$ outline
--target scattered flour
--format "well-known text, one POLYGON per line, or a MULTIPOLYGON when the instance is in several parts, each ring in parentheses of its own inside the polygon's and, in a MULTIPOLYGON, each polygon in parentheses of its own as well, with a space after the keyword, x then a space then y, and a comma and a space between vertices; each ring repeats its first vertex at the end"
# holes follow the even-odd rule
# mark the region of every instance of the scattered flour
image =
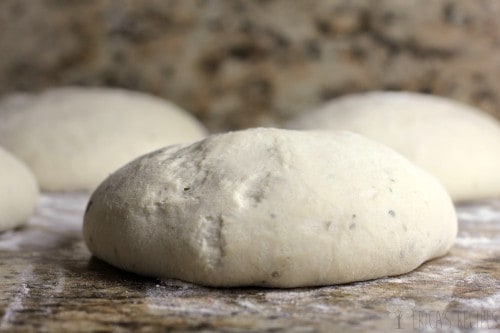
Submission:
POLYGON ((28 283, 32 275, 33 268, 30 264, 19 274, 16 280, 19 281, 17 285, 17 290, 15 291, 10 299, 3 316, 0 322, 0 330, 4 330, 10 327, 15 320, 16 314, 24 308, 23 303, 25 298, 28 297, 30 290, 28 283))
POLYGON ((54 248, 65 242, 81 238, 82 221, 85 208, 90 194, 84 193, 73 193, 69 194, 63 193, 53 194, 43 193, 39 201, 35 214, 24 227, 18 229, 5 232, 0 234, 0 250, 13 251, 28 247, 33 248, 54 248))

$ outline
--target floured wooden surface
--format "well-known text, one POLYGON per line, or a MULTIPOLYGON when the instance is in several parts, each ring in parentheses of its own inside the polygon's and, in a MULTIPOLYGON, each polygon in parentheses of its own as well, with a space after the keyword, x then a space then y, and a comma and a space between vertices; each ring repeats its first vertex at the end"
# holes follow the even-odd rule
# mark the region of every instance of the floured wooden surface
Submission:
POLYGON ((211 289, 172 280, 159 280, 144 278, 120 271, 91 257, 81 239, 81 221, 88 194, 43 195, 36 214, 26 228, 0 234, 0 331, 11 332, 48 331, 52 332, 87 331, 91 330, 145 332, 170 329, 178 331, 213 331, 222 330, 230 332, 255 331, 313 332, 352 331, 383 332, 399 328, 406 330, 415 328, 424 330, 477 328, 489 331, 495 328, 500 329, 500 200, 487 201, 462 205, 458 209, 460 227, 459 238, 449 255, 425 264, 414 272, 401 276, 339 286, 288 290, 251 288, 245 289, 211 289))

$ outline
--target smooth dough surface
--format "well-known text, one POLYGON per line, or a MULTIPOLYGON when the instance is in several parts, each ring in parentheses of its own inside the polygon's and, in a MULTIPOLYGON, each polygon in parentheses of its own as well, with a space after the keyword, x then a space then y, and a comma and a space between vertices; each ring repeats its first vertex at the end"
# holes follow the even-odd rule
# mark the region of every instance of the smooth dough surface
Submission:
POLYGON ((15 95, 5 98, 0 105, 0 144, 26 163, 34 172, 43 190, 54 191, 92 190, 112 172, 134 158, 151 151, 172 144, 195 141, 205 136, 205 130, 195 118, 167 101, 141 93, 118 89, 102 88, 85 88, 68 87, 49 90, 38 95, 15 95))
POLYGON ((500 196, 500 124, 492 117, 472 107, 443 97, 407 92, 374 92, 345 96, 332 101, 316 111, 309 112, 287 124, 285 127, 296 129, 323 129, 352 131, 388 145, 438 178, 442 183, 455 201, 472 200, 500 196))
POLYGON ((28 168, 20 161, 6 151, 0 148, 0 232, 17 227, 26 223, 29 218, 33 213, 38 199, 38 186, 34 176, 28 168))
POLYGON ((136 159, 113 174, 99 186, 90 199, 84 219, 83 233, 85 242, 95 256, 119 268, 147 276, 174 278, 210 286, 245 286, 294 287, 336 284, 405 273, 414 269, 425 261, 445 254, 453 244, 457 229, 456 215, 450 197, 435 179, 389 148, 352 133, 323 133, 270 129, 252 129, 212 136, 191 145, 171 146, 136 159))

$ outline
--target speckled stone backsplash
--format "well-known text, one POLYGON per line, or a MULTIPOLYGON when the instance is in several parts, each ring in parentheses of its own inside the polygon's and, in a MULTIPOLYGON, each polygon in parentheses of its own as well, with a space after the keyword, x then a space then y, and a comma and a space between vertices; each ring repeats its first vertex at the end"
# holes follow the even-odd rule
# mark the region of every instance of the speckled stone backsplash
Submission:
POLYGON ((2 0, 0 6, 0 95, 17 90, 33 91, 52 86, 69 85, 98 85, 115 86, 150 92, 169 99, 195 114, 213 131, 242 128, 259 125, 271 125, 312 108, 333 97, 347 93, 378 89, 422 91, 451 97, 473 104, 500 118, 500 0, 318 0, 304 1, 270 0, 251 1, 243 0, 152 0, 142 1, 94 0, 2 0))

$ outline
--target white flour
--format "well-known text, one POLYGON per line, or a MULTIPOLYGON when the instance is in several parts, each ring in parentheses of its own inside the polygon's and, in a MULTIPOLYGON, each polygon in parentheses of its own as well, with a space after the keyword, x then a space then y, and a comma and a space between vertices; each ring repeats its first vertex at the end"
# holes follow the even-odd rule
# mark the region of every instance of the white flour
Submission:
POLYGON ((41 196, 35 213, 26 226, 15 230, 5 232, 0 234, 0 250, 11 251, 15 251, 24 248, 52 248, 69 240, 81 237, 81 233, 83 214, 90 194, 84 193, 58 194, 48 194, 46 193, 41 196))

